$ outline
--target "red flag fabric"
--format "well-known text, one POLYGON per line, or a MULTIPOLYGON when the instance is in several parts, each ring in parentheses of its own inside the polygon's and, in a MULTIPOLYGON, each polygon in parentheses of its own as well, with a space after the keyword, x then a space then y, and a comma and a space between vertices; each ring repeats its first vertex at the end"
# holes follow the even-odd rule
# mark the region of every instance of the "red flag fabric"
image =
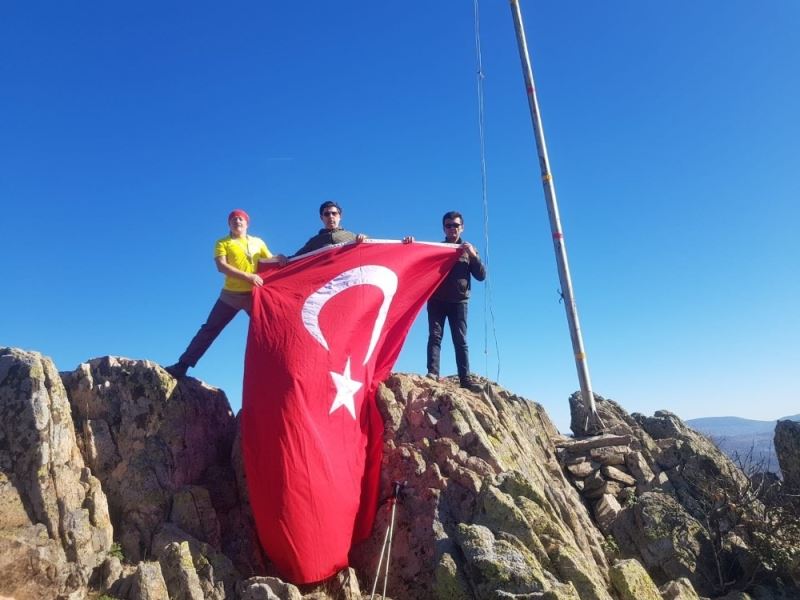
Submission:
POLYGON ((378 501, 383 425, 374 401, 377 385, 388 376, 418 311, 454 265, 461 251, 454 245, 369 241, 329 248, 262 271, 263 287, 255 288, 245 362, 242 417, 242 444, 250 501, 263 548, 284 577, 293 583, 310 583, 326 579, 348 565, 350 546, 370 533, 378 501))

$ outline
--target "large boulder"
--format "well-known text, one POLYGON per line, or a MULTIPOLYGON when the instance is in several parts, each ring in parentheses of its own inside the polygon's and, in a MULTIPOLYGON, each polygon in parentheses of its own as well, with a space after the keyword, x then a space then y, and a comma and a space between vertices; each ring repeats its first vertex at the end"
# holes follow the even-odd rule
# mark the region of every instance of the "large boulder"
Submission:
POLYGON ((152 546, 154 534, 172 518, 178 519, 183 527, 206 543, 221 548, 224 516, 236 503, 235 476, 229 464, 235 432, 235 421, 224 393, 189 377, 179 383, 153 362, 105 356, 82 364, 72 372, 64 375, 64 382, 80 427, 79 441, 85 457, 107 494, 112 518, 118 526, 117 538, 127 561, 135 562, 158 553, 152 546), (230 489, 220 487, 219 480, 230 482, 230 489))
POLYGON ((159 563, 144 561, 139 563, 134 573, 131 578, 130 588, 124 597, 130 600, 170 600, 169 593, 159 563))
POLYGON ((697 589, 710 594, 716 589, 715 555, 707 530, 683 508, 672 495, 660 492, 647 492, 638 497, 637 501, 623 511, 614 523, 612 532, 624 556, 638 556, 654 580, 660 584, 683 577, 688 578, 697 589))
POLYGON ((74 425, 66 392, 53 362, 39 353, 0 347, 0 595, 18 598, 42 598, 82 593, 94 571, 104 560, 111 547, 113 534, 106 498, 99 482, 85 464, 77 445, 74 425))
POLYGON ((800 492, 800 422, 787 420, 778 421, 775 430, 774 443, 779 465, 784 478, 784 484, 786 489, 795 493, 800 492))
POLYGON ((196 569, 187 542, 174 542, 161 549, 159 561, 170 598, 180 598, 186 600, 204 600, 204 595, 196 569))
POLYGON ((171 582, 180 581, 188 583, 196 578, 203 600, 222 600, 233 597, 236 583, 241 578, 230 558, 212 546, 197 539, 171 523, 165 523, 153 538, 154 558, 159 560, 168 586, 172 592, 171 582), (180 573, 175 573, 176 567, 180 567, 180 573), (181 560, 175 560, 176 555, 181 560))
POLYGON ((662 600, 660 592, 646 571, 638 561, 634 559, 617 561, 611 568, 610 573, 612 582, 622 600, 662 600))
MULTIPOLYGON (((414 375, 394 375, 379 388, 377 401, 385 421, 383 485, 384 497, 390 496, 393 481, 407 482, 397 502, 388 595, 406 599, 532 597, 610 599, 607 562, 603 550, 603 539, 574 488, 568 483, 557 460, 555 443, 562 438, 540 406, 492 384, 479 394, 463 390, 450 380, 434 381, 414 375)), ((391 502, 378 511, 373 536, 352 553, 356 569, 373 577, 385 532, 391 521, 391 502)))
POLYGON ((736 464, 705 436, 687 426, 680 418, 668 411, 658 411, 651 417, 635 414, 634 416, 643 430, 655 440, 659 450, 656 460, 659 466, 666 473, 679 501, 695 518, 702 519, 707 512, 709 498, 722 482, 727 482, 730 486, 741 489, 747 488, 749 484, 747 477, 736 464))
POLYGON ((681 578, 668 582, 659 588, 663 600, 701 600, 691 583, 687 578, 681 578))

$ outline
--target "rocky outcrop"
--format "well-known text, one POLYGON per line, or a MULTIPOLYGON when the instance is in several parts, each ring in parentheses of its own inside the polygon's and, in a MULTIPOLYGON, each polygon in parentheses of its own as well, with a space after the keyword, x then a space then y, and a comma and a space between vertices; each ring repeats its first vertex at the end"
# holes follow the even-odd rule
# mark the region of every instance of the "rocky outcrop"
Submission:
POLYGON ((789 491, 800 492, 800 422, 786 420, 777 422, 775 430, 774 443, 779 465, 784 478, 784 484, 789 491))
MULTIPOLYGON (((588 438, 567 440, 560 444, 560 460, 578 490, 591 507, 597 523, 602 531, 613 538, 623 557, 638 557, 660 585, 685 576, 699 589, 709 593, 715 588, 714 557, 709 537, 703 527, 679 501, 675 485, 680 485, 686 499, 691 499, 683 470, 695 453, 687 451, 694 444, 700 444, 717 474, 728 459, 702 440, 694 439, 694 434, 668 413, 658 413, 651 419, 629 415, 613 401, 597 397, 598 411, 609 432, 603 435, 588 438), (654 438, 643 425, 647 425, 654 434, 667 437, 654 438), (680 457, 678 449, 686 449, 686 456, 680 457)), ((576 393, 571 400, 575 412, 581 415, 580 399, 576 393)))
POLYGON ((246 504, 246 494, 238 448, 234 449, 238 426, 223 392, 191 378, 178 382, 154 363, 106 356, 83 364, 63 377, 79 426, 78 443, 108 495, 110 510, 119 531, 117 538, 125 559, 133 564, 146 558, 157 558, 169 590, 180 584, 183 596, 190 597, 201 587, 203 598, 232 598, 235 584, 241 577, 266 570, 246 504), (176 573, 175 568, 189 557, 193 568, 176 573))
MULTIPOLYGON (((378 402, 385 419, 383 486, 387 496, 393 481, 406 481, 397 506, 397 522, 389 584, 392 595, 399 598, 494 598, 502 595, 551 593, 563 598, 608 599, 608 565, 603 550, 603 539, 575 490, 566 479, 556 457, 554 442, 562 438, 540 406, 492 385, 482 394, 467 393, 449 381, 435 382, 418 376, 393 376, 378 390, 378 402)), ((383 537, 377 534, 356 550, 354 564, 360 572, 373 573, 383 537)), ((391 514, 387 507, 379 511, 375 530, 384 532, 391 514)))
POLYGON ((69 594, 85 587, 96 568, 102 563, 112 544, 112 529, 106 498, 99 481, 86 466, 77 446, 69 402, 57 370, 51 360, 36 353, 2 347, 0 355, 0 595, 18 598, 43 598, 69 594))
MULTIPOLYGON (((93 471, 101 481, 109 499, 110 510, 121 527, 119 539, 125 557, 134 562, 153 554, 152 539, 161 524, 169 520, 172 511, 186 528, 205 542, 220 545, 220 526, 214 510, 210 510, 210 491, 202 484, 213 482, 217 475, 232 483, 234 479, 230 466, 230 455, 235 432, 235 421, 224 393, 189 378, 180 384, 151 362, 106 357, 82 364, 64 379, 79 427, 78 441, 93 471)), ((224 503, 227 498, 219 497, 217 502, 224 503)))
POLYGON ((52 362, 37 353, 0 349, 0 597, 77 599, 105 594, 129 600, 191 598, 207 600, 237 599, 354 600, 369 596, 386 532, 395 513, 386 598, 603 600, 659 597, 675 600, 721 595, 733 588, 746 589, 759 598, 790 598, 797 588, 790 585, 800 559, 800 545, 790 536, 757 538, 751 523, 771 513, 755 491, 766 486, 746 477, 709 442, 667 411, 648 417, 627 413, 612 400, 596 399, 606 430, 602 435, 582 436, 586 413, 577 393, 571 400, 577 437, 568 439, 555 429, 542 407, 486 381, 480 394, 464 390, 452 379, 434 381, 414 375, 393 375, 379 389, 377 401, 385 422, 382 482, 384 503, 379 507, 373 534, 350 554, 353 567, 318 585, 296 586, 280 580, 260 551, 250 512, 238 438, 239 427, 222 392, 190 377, 177 381, 152 362, 110 357, 91 360, 60 376, 52 362), (741 507, 736 490, 751 494, 741 507))
MULTIPOLYGON (((771 491, 769 474, 748 477, 709 440, 690 428, 671 412, 660 411, 649 417, 637 414, 629 415, 615 402, 596 396, 597 411, 607 427, 606 435, 567 441, 561 444, 560 459, 573 483, 591 507, 599 527, 613 539, 621 556, 638 558, 658 585, 665 589, 675 589, 669 582, 676 580, 689 580, 693 588, 705 595, 717 596, 733 588, 748 588, 761 578, 774 587, 785 576, 795 577, 791 565, 797 563, 800 547, 795 532, 800 533, 790 505, 775 503, 776 493, 771 491)), ((586 411, 578 393, 570 399, 573 410, 573 423, 579 424, 586 411)))

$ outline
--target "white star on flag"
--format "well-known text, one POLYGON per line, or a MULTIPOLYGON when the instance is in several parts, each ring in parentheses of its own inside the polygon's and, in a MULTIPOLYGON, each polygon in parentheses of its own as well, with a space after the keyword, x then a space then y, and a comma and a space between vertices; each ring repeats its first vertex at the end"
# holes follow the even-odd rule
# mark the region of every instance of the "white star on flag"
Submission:
POLYGON ((363 383, 351 379, 350 372, 350 358, 348 357, 343 373, 341 374, 331 371, 330 374, 337 389, 337 393, 330 408, 329 414, 331 414, 340 407, 345 406, 355 420, 356 417, 354 396, 360 389, 363 385, 363 383))

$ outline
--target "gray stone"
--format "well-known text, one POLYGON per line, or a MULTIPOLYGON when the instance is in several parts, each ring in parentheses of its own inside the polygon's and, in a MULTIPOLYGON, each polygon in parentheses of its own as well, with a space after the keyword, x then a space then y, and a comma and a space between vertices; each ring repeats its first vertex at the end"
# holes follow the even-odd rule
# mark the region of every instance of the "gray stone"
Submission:
MULTIPOLYGON (((631 436, 628 441, 619 441, 619 445, 628 445, 633 438, 631 435, 636 424, 634 420, 626 413, 614 401, 595 394, 594 400, 597 412, 603 424, 603 432, 607 435, 616 435, 620 437, 631 436)), ((574 392, 569 399, 571 418, 570 428, 577 438, 597 433, 597 422, 590 417, 590 410, 584 401, 581 392, 574 392)))
POLYGON ((784 420, 778 422, 775 429, 774 443, 779 465, 784 478, 784 484, 789 491, 800 492, 800 422, 784 420))
POLYGON ((610 533, 612 524, 616 519, 622 508, 614 495, 609 494, 605 494, 596 501, 593 506, 595 518, 601 530, 604 534, 610 533))
POLYGON ((668 582, 659 588, 663 600, 701 600, 691 583, 687 578, 681 578, 676 580, 668 582))
POLYGON ((357 575, 354 569, 348 568, 339 572, 333 580, 334 586, 334 591, 341 600, 362 600, 362 595, 357 575))
POLYGON ((238 597, 242 600, 303 600, 303 595, 296 586, 286 583, 274 577, 253 577, 243 581, 238 584, 237 589, 238 597))
POLYGON ((567 469, 572 476, 579 478, 584 478, 590 475, 598 469, 599 465, 593 463, 589 461, 585 461, 574 465, 567 466, 567 469))
POLYGON ((465 598, 469 598, 471 594, 467 580, 452 555, 445 551, 440 557, 435 572, 435 581, 433 590, 436 598, 440 600, 461 600, 465 598))
POLYGON ((171 600, 204 600, 204 595, 200 585, 200 581, 194 566, 187 542, 170 544, 162 550, 159 561, 169 595, 171 600))
MULTIPOLYGON (((165 581, 159 564, 155 562, 140 562, 132 578, 130 590, 126 596, 130 600, 176 600, 180 597, 169 595, 165 581)), ((184 595, 179 598, 185 598, 184 595)))
MULTIPOLYGON (((558 456, 559 462, 565 466, 575 465, 584 462, 588 462, 589 460, 586 456, 580 455, 573 455, 567 452, 565 448, 558 446, 556 451, 558 456)), ((569 439, 567 438, 563 438, 558 443, 562 444, 569 439)))
POLYGON ((607 446, 609 447, 596 448, 589 451, 589 455, 590 459, 602 465, 625 465, 625 457, 631 450, 626 446, 607 446))
POLYGON ((205 600, 223 600, 234 595, 236 581, 240 580, 240 575, 228 557, 210 545, 198 540, 171 523, 163 524, 154 537, 151 548, 152 555, 160 560, 170 547, 177 544, 182 548, 187 548, 205 600))
POLYGON ((683 462, 683 457, 680 451, 684 443, 680 440, 671 440, 659 440, 659 446, 661 451, 656 455, 656 461, 658 468, 666 470, 673 469, 683 462))
POLYGON ((123 568, 120 560, 115 556, 108 556, 101 566, 100 572, 102 580, 102 589, 106 590, 111 589, 114 584, 123 576, 123 568))
POLYGON ((655 477, 654 473, 641 452, 631 452, 625 455, 625 464, 632 476, 639 482, 645 484, 650 483, 655 477))
POLYGON ((613 600, 606 588, 605 581, 600 577, 596 569, 591 569, 585 556, 566 545, 556 545, 550 552, 551 560, 561 581, 569 582, 577 592, 578 597, 582 600, 613 600))
POLYGON ((688 578, 699 592, 706 594, 712 593, 716 574, 714 556, 708 532, 670 495, 656 492, 648 492, 639 497, 635 503, 621 512, 612 525, 612 532, 624 555, 640 557, 654 580, 661 583, 683 577, 688 578))
POLYGON ((602 475, 608 479, 616 481, 626 486, 633 486, 636 484, 636 480, 631 476, 620 469, 605 464, 601 469, 602 475))
MULTIPOLYGON (((302 600, 362 600, 362 594, 355 570, 351 568, 341 569, 335 576, 315 584, 309 584, 302 586, 302 600)), ((276 578, 264 578, 272 582, 269 591, 273 596, 290 600, 296 596, 297 590, 293 585, 285 583, 276 578)), ((379 594, 382 587, 380 586, 376 589, 379 594)))
POLYGON ((38 353, 9 348, 0 348, 0 573, 0 595, 19 597, 54 597, 84 592, 92 572, 103 562, 112 542, 112 531, 106 498, 99 483, 85 465, 77 444, 75 428, 67 395, 56 368, 50 359, 38 353))
POLYGON ((655 411, 653 417, 642 419, 640 423, 650 436, 657 440, 679 438, 685 435, 689 429, 675 414, 665 410, 655 411))
POLYGON ((629 559, 616 562, 611 568, 610 572, 612 583, 619 594, 621 600, 662 600, 660 592, 646 571, 636 559, 629 559))
POLYGON ((616 497, 620 494, 623 489, 623 484, 616 481, 605 481, 601 487, 583 492, 586 499, 594 499, 602 497, 604 495, 610 495, 616 497))
POLYGON ((606 484, 606 479, 602 475, 601 471, 594 471, 591 475, 587 477, 583 480, 584 486, 584 492, 588 493, 601 488, 606 484))
POLYGON ((457 542, 467 561, 467 572, 472 588, 476 590, 480 597, 487 597, 497 589, 514 594, 519 594, 544 591, 547 580, 541 567, 534 555, 525 549, 523 545, 508 539, 496 539, 490 530, 478 525, 462 525, 457 526, 457 542))
POLYGON ((583 600, 579 593, 571 583, 566 584, 554 583, 550 589, 544 592, 539 597, 536 593, 530 595, 531 600, 539 598, 542 600, 583 600))
POLYGON ((626 447, 630 444, 631 440, 630 436, 624 435, 603 434, 586 438, 570 440, 566 440, 559 443, 559 447, 562 447, 572 454, 579 454, 587 452, 592 449, 604 447, 626 447))
POLYGON ((178 489, 173 496, 170 521, 200 541, 205 542, 216 548, 221 548, 220 525, 208 491, 203 486, 189 485, 178 489))

